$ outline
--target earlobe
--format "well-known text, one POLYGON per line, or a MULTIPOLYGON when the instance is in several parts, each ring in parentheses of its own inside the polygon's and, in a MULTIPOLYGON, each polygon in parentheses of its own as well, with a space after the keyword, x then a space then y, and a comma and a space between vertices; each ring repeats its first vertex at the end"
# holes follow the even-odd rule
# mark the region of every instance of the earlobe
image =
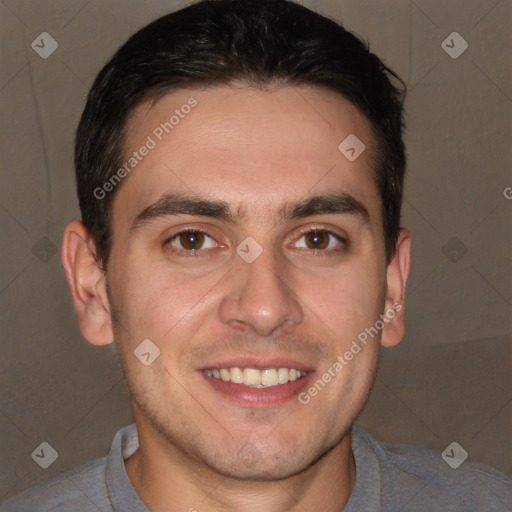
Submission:
POLYGON ((392 312, 387 316, 391 319, 387 322, 382 334, 381 342, 382 346, 391 347, 398 345, 403 338, 405 331, 405 292, 410 269, 411 232, 406 229, 401 229, 397 240, 395 253, 387 268, 387 290, 385 302, 385 313, 389 311, 392 312))
POLYGON ((95 345, 105 345, 111 343, 113 338, 109 305, 106 290, 106 277, 95 258, 94 243, 85 226, 80 221, 71 221, 64 229, 61 251, 62 262, 70 289, 75 309, 77 313, 81 331, 86 340, 95 345))

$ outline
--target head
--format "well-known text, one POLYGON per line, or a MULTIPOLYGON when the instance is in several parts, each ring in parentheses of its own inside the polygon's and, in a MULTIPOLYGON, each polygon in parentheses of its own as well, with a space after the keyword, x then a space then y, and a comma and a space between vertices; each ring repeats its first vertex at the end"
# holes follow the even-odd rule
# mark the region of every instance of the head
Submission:
POLYGON ((77 131, 75 159, 78 197, 83 221, 67 225, 61 250, 83 334, 93 344, 115 343, 131 392, 136 421, 164 437, 174 457, 192 458, 223 474, 243 478, 281 478, 302 471, 338 445, 365 404, 374 379, 380 345, 393 346, 403 338, 403 298, 409 267, 409 232, 399 227, 405 164, 402 130, 403 89, 392 83, 399 80, 362 41, 335 22, 286 0, 205 0, 155 21, 131 37, 102 69, 92 87, 77 131), (294 385, 290 398, 264 404, 219 390, 204 370, 226 367, 266 367, 270 364, 303 368, 308 373, 294 385), (160 355, 146 366, 134 354, 144 339, 144 354, 160 355), (259 455, 248 464, 242 453, 247 445, 259 455))

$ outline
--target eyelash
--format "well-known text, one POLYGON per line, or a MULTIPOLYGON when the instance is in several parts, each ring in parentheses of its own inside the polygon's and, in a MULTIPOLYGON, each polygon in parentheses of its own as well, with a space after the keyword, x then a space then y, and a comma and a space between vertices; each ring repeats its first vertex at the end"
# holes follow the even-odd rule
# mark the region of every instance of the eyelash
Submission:
MULTIPOLYGON (((342 247, 337 249, 305 249, 308 251, 313 252, 317 255, 324 256, 329 256, 333 253, 338 253, 347 249, 348 249, 349 245, 348 241, 338 234, 323 228, 317 228, 309 228, 300 230, 301 236, 299 239, 308 234, 317 232, 329 235, 341 244, 342 247)), ((205 231, 195 228, 191 228, 189 229, 184 229, 164 241, 163 245, 166 246, 185 233, 196 233, 205 235, 214 241, 214 237, 205 231)), ((182 255, 186 257, 200 257, 199 253, 204 252, 206 249, 193 249, 189 250, 183 249, 177 249, 173 248, 171 251, 179 256, 182 255)))

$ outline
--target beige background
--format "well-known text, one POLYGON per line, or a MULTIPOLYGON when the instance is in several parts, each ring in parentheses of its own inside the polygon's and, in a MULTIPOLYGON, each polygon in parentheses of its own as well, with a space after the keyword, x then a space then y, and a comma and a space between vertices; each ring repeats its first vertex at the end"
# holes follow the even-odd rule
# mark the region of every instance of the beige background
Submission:
MULTIPOLYGON (((469 460, 489 464, 512 476, 511 286, 512 202, 504 197, 504 188, 511 187, 512 51, 512 0, 399 0, 383 2, 364 0, 317 0, 304 3, 344 22, 347 27, 370 41, 372 49, 403 76, 410 90, 407 102, 409 165, 403 223, 414 231, 413 264, 407 299, 407 334, 401 346, 384 352, 375 390, 359 423, 382 441, 418 444, 442 450, 455 440, 469 452, 469 460), (441 42, 455 30, 470 44, 466 52, 454 60, 442 49, 441 42)), ((82 340, 58 252, 64 225, 79 214, 75 193, 72 159, 74 133, 88 88, 102 65, 133 31, 181 4, 172 1, 2 0, 0 4, 0 136, 1 158, 0 189, 0 323, 2 331, 0 366, 0 500, 77 465, 106 454, 115 431, 132 420, 122 375, 110 348, 94 348, 82 340), (60 453, 56 462, 44 471, 31 458, 31 452, 44 440, 60 453), (48 59, 42 59, 30 45, 43 30, 50 33, 60 46, 48 59)))

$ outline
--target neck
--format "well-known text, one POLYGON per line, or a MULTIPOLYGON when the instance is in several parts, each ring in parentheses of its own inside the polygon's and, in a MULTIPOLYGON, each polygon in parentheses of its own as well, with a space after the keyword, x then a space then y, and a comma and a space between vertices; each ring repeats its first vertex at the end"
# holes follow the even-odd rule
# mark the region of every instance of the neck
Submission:
POLYGON ((245 512, 260 511, 263 504, 267 512, 302 512, 306 510, 321 510, 325 512, 340 512, 346 504, 355 485, 356 470, 349 431, 336 446, 305 470, 288 478, 271 481, 260 481, 238 480, 217 473, 198 459, 194 459, 181 451, 145 422, 136 421, 139 437, 139 450, 125 461, 127 475, 136 491, 152 512, 218 512, 222 511, 245 512))

